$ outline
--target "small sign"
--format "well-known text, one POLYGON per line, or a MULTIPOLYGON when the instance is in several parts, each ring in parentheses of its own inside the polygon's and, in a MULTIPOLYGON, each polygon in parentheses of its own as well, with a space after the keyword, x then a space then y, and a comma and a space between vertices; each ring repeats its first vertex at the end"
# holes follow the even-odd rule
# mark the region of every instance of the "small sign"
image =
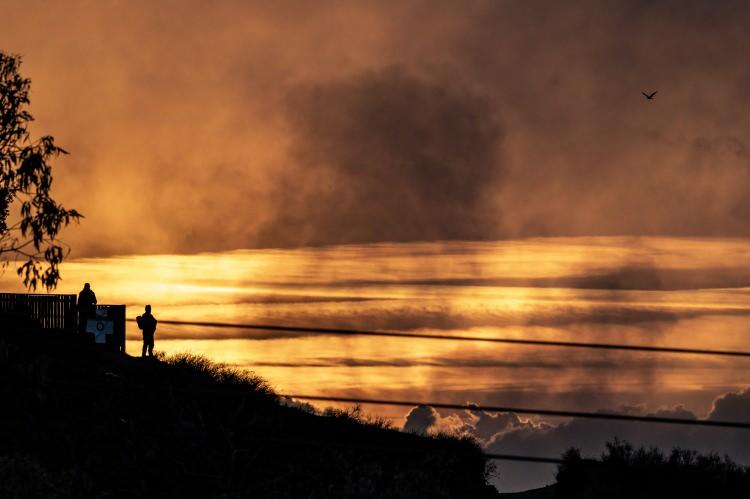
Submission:
POLYGON ((106 336, 114 334, 114 321, 107 319, 88 319, 86 326, 86 332, 94 335, 95 343, 102 344, 106 344, 106 336))

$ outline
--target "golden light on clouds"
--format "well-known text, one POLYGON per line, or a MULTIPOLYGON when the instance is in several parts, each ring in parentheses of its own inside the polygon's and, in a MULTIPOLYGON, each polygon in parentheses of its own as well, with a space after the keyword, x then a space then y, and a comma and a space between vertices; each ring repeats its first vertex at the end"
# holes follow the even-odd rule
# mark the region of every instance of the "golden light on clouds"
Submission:
MULTIPOLYGON (((746 349, 747 286, 750 281, 750 247, 746 241, 654 238, 570 238, 481 243, 429 243, 358 245, 292 250, 252 250, 196 255, 151 255, 79 260, 66 263, 60 292, 77 293, 83 282, 90 282, 102 303, 127 303, 132 318, 149 302, 160 319, 396 330, 474 336, 679 346, 689 348, 746 349)), ((736 386, 735 360, 614 353, 444 341, 338 337, 163 324, 159 329, 159 348, 172 352, 191 350, 231 364, 258 370, 282 391, 323 392, 341 392, 372 395, 399 393, 451 397, 465 388, 493 399, 511 386, 535 400, 562 398, 588 390, 621 400, 660 400, 688 392, 702 402, 722 387, 736 386)), ((2 276, 4 290, 19 286, 12 273, 2 276)), ((129 330, 131 346, 138 343, 137 330, 129 330)))
POLYGON ((55 183, 61 200, 86 214, 86 222, 65 234, 75 256, 201 252, 246 248, 391 241, 492 239, 557 235, 747 235, 747 145, 746 80, 741 65, 747 34, 743 23, 748 7, 736 2, 684 6, 673 2, 616 2, 605 9, 599 2, 577 1, 560 13, 555 2, 404 2, 226 2, 26 2, 5 7, 10 22, 0 34, 1 49, 24 55, 24 70, 33 80, 32 108, 38 133, 51 133, 73 154, 59 162, 55 183), (645 101, 640 92, 646 87, 660 90, 654 101, 645 101))
MULTIPOLYGON (((659 1, 539 1, 279 2, 177 0, 112 2, 64 1, 5 4, 0 50, 23 55, 22 73, 32 78, 31 109, 35 135, 50 134, 72 154, 54 164, 56 199, 86 215, 82 224, 63 232, 72 250, 58 292, 76 293, 89 281, 103 303, 126 303, 131 318, 148 302, 159 319, 314 326, 479 336, 747 350, 750 285, 749 73, 745 66, 750 2, 659 1), (648 102, 640 92, 659 92, 648 102)), ((188 350, 259 372, 281 391, 598 409, 644 404, 650 410, 680 404, 702 416, 717 395, 746 388, 746 361, 444 341, 338 337, 161 324, 156 347, 169 352, 188 350)), ((3 291, 21 291, 11 267, 0 279, 3 291)), ((453 414, 441 422, 447 427, 475 416, 453 414)), ((384 408, 383 414, 401 419, 406 409, 384 408)), ((129 340, 137 343, 139 333, 131 326, 129 340)))

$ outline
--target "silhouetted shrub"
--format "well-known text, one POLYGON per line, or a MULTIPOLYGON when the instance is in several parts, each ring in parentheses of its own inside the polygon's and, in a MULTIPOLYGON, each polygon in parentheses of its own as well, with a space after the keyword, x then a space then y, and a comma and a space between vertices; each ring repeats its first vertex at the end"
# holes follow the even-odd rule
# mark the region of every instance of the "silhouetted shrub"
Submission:
POLYGON ((180 353, 162 359, 167 364, 173 366, 189 376, 193 375, 208 383, 221 386, 245 388, 264 395, 275 396, 274 392, 265 380, 251 372, 242 370, 214 362, 202 356, 189 353, 180 353))

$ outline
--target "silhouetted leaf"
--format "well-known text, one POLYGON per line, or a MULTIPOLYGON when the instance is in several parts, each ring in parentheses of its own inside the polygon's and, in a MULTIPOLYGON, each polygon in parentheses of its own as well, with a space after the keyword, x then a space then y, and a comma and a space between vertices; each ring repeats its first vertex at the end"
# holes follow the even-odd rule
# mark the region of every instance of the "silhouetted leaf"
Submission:
POLYGON ((0 51, 0 260, 6 262, 10 259, 24 259, 24 263, 17 270, 27 288, 34 289, 40 283, 49 290, 55 287, 60 278, 59 267, 66 253, 56 239, 61 229, 73 222, 78 222, 82 216, 78 211, 66 209, 55 202, 50 193, 52 182, 51 160, 60 155, 69 153, 56 145, 52 136, 46 135, 36 140, 30 137, 27 125, 34 119, 25 107, 29 104, 30 79, 21 77, 19 70, 21 60, 19 56, 8 55, 0 51), (10 207, 15 202, 19 203, 19 223, 9 228, 7 222, 10 207), (19 237, 8 233, 14 230, 18 232, 19 237))

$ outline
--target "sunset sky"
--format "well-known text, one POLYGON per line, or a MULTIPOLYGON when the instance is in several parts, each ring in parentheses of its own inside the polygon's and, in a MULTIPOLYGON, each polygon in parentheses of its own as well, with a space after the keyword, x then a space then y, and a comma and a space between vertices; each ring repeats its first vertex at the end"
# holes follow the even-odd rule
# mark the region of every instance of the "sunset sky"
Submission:
MULTIPOLYGON (((57 292, 76 293, 89 280, 103 303, 126 303, 131 319, 149 302, 160 319, 298 325, 750 351, 750 63, 750 2, 707 0, 248 1, 148 0, 1 1, 0 51, 23 56, 22 73, 32 79, 31 102, 35 135, 50 134, 71 154, 54 161, 54 197, 86 217, 61 235, 72 250, 57 292)), ((260 373, 279 391, 531 406, 750 421, 747 360, 461 343, 254 333, 246 330, 160 325, 156 349, 171 352, 189 350, 260 373)), ((594 456, 615 433, 638 444, 681 445, 726 453, 750 465, 750 431, 705 432, 569 420, 519 419, 516 415, 368 407, 409 429, 426 427, 471 433, 490 451, 554 456, 573 444, 594 456)), ((521 490, 553 481, 554 467, 504 464, 501 490, 521 490)), ((0 274, 0 291, 23 291, 15 272, 0 274)), ((140 335, 130 323, 129 350, 139 349, 140 335)))
POLYGON ((38 133, 51 133, 72 154, 56 164, 56 189, 60 200, 84 213, 86 222, 65 234, 75 256, 214 250, 353 242, 511 238, 527 236, 600 234, 748 235, 750 207, 747 132, 749 128, 750 70, 744 62, 750 4, 743 1, 496 1, 325 2, 69 1, 2 2, 7 22, 0 33, 0 48, 24 56, 23 72, 32 78, 32 108, 38 133), (652 102, 640 93, 659 91, 652 102))

